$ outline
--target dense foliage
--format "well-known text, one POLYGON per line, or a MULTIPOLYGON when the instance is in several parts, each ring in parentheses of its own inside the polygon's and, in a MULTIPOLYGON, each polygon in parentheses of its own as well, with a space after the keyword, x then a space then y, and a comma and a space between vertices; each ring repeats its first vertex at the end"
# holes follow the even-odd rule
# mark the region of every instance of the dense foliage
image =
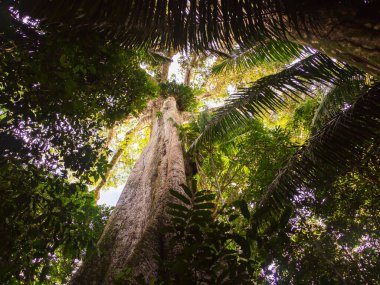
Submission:
MULTIPOLYGON (((317 98, 300 104, 293 104, 292 108, 276 114, 277 122, 282 121, 282 127, 277 126, 271 129, 256 120, 211 145, 200 148, 194 155, 198 168, 198 184, 211 190, 216 197, 213 203, 205 204, 205 208, 210 207, 210 213, 194 203, 194 197, 208 194, 203 191, 193 192, 185 187, 184 192, 172 194, 179 200, 175 205, 169 204, 174 226, 169 232, 174 235, 173 246, 179 250, 173 262, 165 265, 167 275, 175 279, 163 281, 163 284, 250 284, 254 282, 261 284, 377 284, 380 263, 378 247, 379 243, 379 215, 378 192, 380 168, 378 148, 370 143, 360 166, 353 165, 345 174, 331 175, 333 170, 325 166, 331 173, 320 173, 321 179, 313 181, 312 187, 303 187, 292 199, 291 203, 275 212, 265 209, 258 211, 256 207, 267 193, 267 187, 273 180, 286 161, 294 155, 307 134, 311 130, 314 113, 318 113, 317 98), (192 224, 192 215, 198 211, 202 218, 192 224), (175 277, 178 271, 180 276, 187 276, 188 283, 175 277)), ((184 140, 190 141, 213 119, 206 111, 198 120, 183 128, 184 140)))
MULTIPOLYGON (((316 103, 321 99, 317 98, 299 103, 289 103, 290 108, 280 112, 273 113, 268 117, 276 117, 269 122, 264 119, 265 125, 272 125, 271 129, 256 120, 232 131, 221 139, 198 149, 194 154, 198 165, 199 184, 220 194, 219 202, 221 206, 234 205, 233 199, 243 199, 249 202, 250 207, 249 224, 238 224, 252 251, 250 257, 254 259, 255 268, 261 268, 261 279, 250 275, 256 282, 276 284, 356 284, 361 283, 376 284, 378 279, 379 253, 377 249, 379 241, 379 209, 377 200, 379 185, 379 155, 377 141, 370 141, 364 148, 359 164, 343 165, 339 169, 324 161, 323 170, 317 175, 304 178, 308 185, 302 185, 288 203, 284 195, 271 200, 271 205, 260 205, 268 196, 268 187, 287 167, 286 161, 290 160, 311 133, 314 118, 321 112, 316 103)), ((200 120, 187 128, 190 143, 192 137, 207 126, 207 121, 212 123, 212 117, 206 113, 201 115, 200 120)), ((350 97, 346 97, 341 103, 330 107, 330 120, 342 111, 350 97)))
POLYGON ((66 282, 77 262, 86 251, 93 250, 96 242, 108 217, 110 209, 96 206, 94 193, 89 192, 86 183, 96 180, 104 174, 106 166, 105 130, 131 114, 137 114, 144 108, 148 98, 154 97, 157 89, 139 65, 144 53, 125 50, 89 31, 81 34, 62 32, 56 27, 41 26, 39 21, 28 18, 21 18, 16 8, 1 3, 0 97, 0 191, 1 231, 0 284, 26 283, 51 284, 66 282))
POLYGON ((54 284, 54 282, 66 282, 75 264, 74 260, 80 258, 86 250, 95 250, 95 244, 108 217, 110 208, 96 207, 93 193, 88 192, 87 187, 79 183, 70 183, 64 178, 32 166, 21 165, 17 162, 13 163, 2 159, 0 177, 0 211, 1 215, 0 226, 1 243, 0 248, 0 283, 5 284, 12 284, 23 283, 32 284, 36 281, 46 284, 54 284))
MULTIPOLYGON (((228 1, 117 1, 111 5, 108 1, 8 1, 0 1, 0 284, 67 284, 80 259, 96 249, 95 245, 110 214, 111 208, 96 206, 94 193, 87 188, 100 180, 106 184, 110 170, 109 147, 115 125, 128 130, 119 144, 122 153, 126 147, 136 154, 142 148, 140 140, 129 142, 133 120, 145 121, 147 102, 159 94, 163 97, 175 96, 179 110, 193 112, 193 118, 187 125, 177 126, 185 147, 195 185, 171 192, 174 201, 166 206, 171 221, 161 234, 168 236, 173 255, 166 259, 157 257, 162 269, 153 281, 142 277, 132 280, 133 268, 127 268, 116 278, 115 283, 186 284, 378 284, 380 277, 380 226, 379 181, 380 96, 378 49, 374 44, 378 6, 377 1, 228 1), (154 83, 161 80, 162 63, 170 60, 163 54, 172 54, 174 48, 182 48, 182 69, 189 76, 198 69, 197 91, 186 85, 173 82, 154 83), (322 14, 353 26, 352 43, 344 45, 327 36, 320 42, 317 35, 324 34, 322 14), (199 99, 219 98, 232 93, 222 107, 201 112, 196 116, 199 99), (157 75, 154 80, 141 66, 157 75), (372 9, 366 21, 360 18, 372 9), (361 50, 367 44, 367 54, 361 50), (194 49, 203 54, 191 54, 194 49)), ((123 159, 130 164, 136 159, 131 156, 123 159)), ((126 167, 118 175, 126 177, 126 167)))
POLYGON ((128 114, 135 114, 142 110, 148 98, 153 95, 154 89, 145 72, 140 69, 136 53, 124 50, 112 43, 108 43, 95 34, 89 32, 80 36, 40 27, 36 21, 20 19, 16 11, 8 14, 8 30, 4 35, 6 48, 1 54, 1 123, 3 148, 1 148, 4 155, 16 156, 19 149, 27 148, 28 160, 34 160, 34 165, 43 162, 46 167, 55 168, 63 163, 66 169, 70 169, 80 175, 89 170, 96 160, 98 151, 101 147, 102 141, 99 131, 102 127, 111 126, 117 121, 126 118, 128 114))

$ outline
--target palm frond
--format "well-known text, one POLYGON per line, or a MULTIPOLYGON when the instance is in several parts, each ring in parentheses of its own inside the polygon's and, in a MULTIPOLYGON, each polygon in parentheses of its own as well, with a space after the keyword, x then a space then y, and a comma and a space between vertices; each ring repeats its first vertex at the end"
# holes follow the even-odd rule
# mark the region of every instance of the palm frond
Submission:
POLYGON ((146 54, 148 55, 153 62, 161 63, 165 63, 169 62, 169 63, 173 62, 173 59, 170 57, 161 52, 152 50, 147 50, 146 54))
POLYGON ((365 77, 356 77, 351 80, 347 80, 344 84, 337 86, 329 90, 329 92, 323 96, 318 108, 315 112, 312 122, 312 126, 311 127, 314 131, 319 129, 323 126, 332 118, 339 112, 348 105, 353 103, 355 101, 357 94, 361 94, 364 89, 369 87, 365 83, 365 77))
POLYGON ((109 38, 118 40, 127 47, 147 45, 151 47, 193 48, 197 49, 225 47, 232 51, 236 43, 243 47, 250 46, 261 38, 262 34, 278 35, 286 33, 287 25, 292 24, 292 30, 310 24, 311 12, 319 7, 328 5, 331 1, 324 0, 320 1, 294 0, 260 0, 252 1, 230 0, 193 0, 189 1, 175 0, 125 0, 121 1, 91 0, 56 0, 52 1, 40 0, 33 1, 21 1, 21 10, 27 15, 39 18, 46 23, 55 23, 62 27, 69 26, 71 30, 88 29, 100 31, 109 38))
POLYGON ((358 98, 356 102, 347 109, 337 115, 305 144, 287 163, 268 187, 266 193, 258 203, 255 209, 255 223, 268 224, 268 218, 277 216, 282 210, 292 205, 292 198, 301 191, 306 188, 312 188, 316 185, 324 184, 331 181, 356 165, 360 165, 368 149, 372 144, 375 149, 379 149, 380 129, 380 83, 376 83, 371 89, 367 91, 358 98))
POLYGON ((273 38, 260 42, 259 42, 253 47, 247 50, 238 49, 234 51, 232 55, 225 57, 223 61, 212 67, 212 73, 217 74, 227 71, 237 71, 241 72, 264 63, 280 62, 281 63, 288 63, 300 57, 306 53, 311 53, 311 50, 300 45, 273 38))
POLYGON ((316 53, 285 69, 278 73, 260 79, 253 83, 250 87, 242 89, 236 94, 232 95, 227 101, 225 105, 217 110, 216 114, 207 127, 195 141, 190 148, 191 151, 201 144, 222 138, 230 132, 244 125, 253 118, 257 117, 261 117, 271 110, 275 111, 282 108, 286 105, 286 99, 289 98, 296 100, 300 100, 299 93, 312 96, 313 92, 312 85, 317 84, 327 85, 329 86, 342 84, 345 80, 361 73, 354 68, 333 60, 326 56, 320 53, 316 53))

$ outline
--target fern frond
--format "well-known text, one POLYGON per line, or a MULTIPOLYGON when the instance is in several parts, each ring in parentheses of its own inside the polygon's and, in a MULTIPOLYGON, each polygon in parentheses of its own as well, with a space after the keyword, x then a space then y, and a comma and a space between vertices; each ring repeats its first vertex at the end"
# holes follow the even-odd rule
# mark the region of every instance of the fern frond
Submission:
POLYGON ((224 106, 218 109, 214 117, 202 133, 194 142, 189 149, 194 150, 198 145, 213 141, 224 137, 230 132, 247 124, 247 122, 253 118, 262 117, 270 111, 275 111, 284 107, 288 98, 298 101, 300 98, 299 94, 313 95, 312 84, 320 84, 328 86, 340 85, 346 80, 361 73, 356 69, 339 62, 334 61, 328 57, 320 53, 316 53, 298 62, 280 72, 260 79, 253 83, 250 87, 242 89, 236 94, 233 95, 229 98, 224 106))

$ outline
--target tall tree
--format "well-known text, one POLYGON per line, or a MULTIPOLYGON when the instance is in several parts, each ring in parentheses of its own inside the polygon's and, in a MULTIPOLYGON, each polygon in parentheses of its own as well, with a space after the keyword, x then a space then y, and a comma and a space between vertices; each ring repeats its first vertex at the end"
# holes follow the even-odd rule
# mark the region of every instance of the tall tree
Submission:
POLYGON ((160 231, 166 224, 167 220, 165 210, 166 204, 172 200, 168 189, 175 189, 180 190, 180 184, 186 183, 185 164, 183 149, 176 127, 182 121, 173 96, 153 102, 151 108, 152 124, 151 137, 140 158, 136 163, 128 179, 127 183, 104 231, 98 243, 99 254, 89 257, 72 281, 73 284, 110 284, 124 270, 134 267, 134 274, 143 274, 148 279, 156 276, 160 268, 155 256, 159 256, 164 259, 169 255, 171 250, 168 246, 167 239, 160 231))

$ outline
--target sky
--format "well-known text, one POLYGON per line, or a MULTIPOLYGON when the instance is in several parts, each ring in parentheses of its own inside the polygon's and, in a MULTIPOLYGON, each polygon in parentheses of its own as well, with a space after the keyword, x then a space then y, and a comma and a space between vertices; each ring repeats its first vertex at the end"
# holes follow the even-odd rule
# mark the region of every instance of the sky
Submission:
POLYGON ((108 206, 115 206, 124 187, 124 185, 122 184, 116 188, 114 187, 106 188, 108 189, 103 188, 100 193, 100 197, 97 203, 100 204, 98 205, 104 204, 108 206))

